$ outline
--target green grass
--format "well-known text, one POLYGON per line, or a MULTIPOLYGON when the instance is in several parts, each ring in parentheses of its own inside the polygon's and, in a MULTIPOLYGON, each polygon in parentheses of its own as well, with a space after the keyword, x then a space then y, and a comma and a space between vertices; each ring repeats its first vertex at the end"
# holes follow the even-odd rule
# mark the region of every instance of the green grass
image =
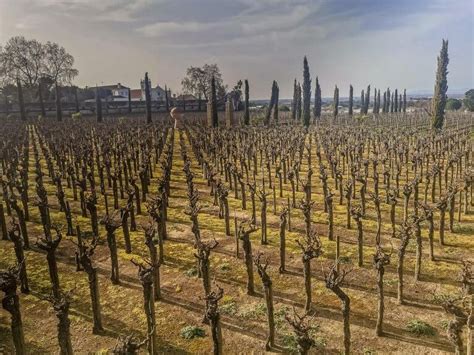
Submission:
POLYGON ((244 306, 241 307, 238 313, 238 316, 242 318, 248 319, 252 319, 256 320, 264 318, 263 317, 266 313, 266 307, 265 303, 258 303, 256 304, 248 304, 244 306))
POLYGON ((435 329, 432 326, 425 322, 417 319, 413 319, 408 322, 406 328, 409 332, 414 334, 418 336, 434 336, 436 333, 435 329))
POLYGON ((197 326, 188 325, 188 326, 183 327, 180 332, 181 337, 188 340, 196 338, 205 337, 205 330, 197 326))

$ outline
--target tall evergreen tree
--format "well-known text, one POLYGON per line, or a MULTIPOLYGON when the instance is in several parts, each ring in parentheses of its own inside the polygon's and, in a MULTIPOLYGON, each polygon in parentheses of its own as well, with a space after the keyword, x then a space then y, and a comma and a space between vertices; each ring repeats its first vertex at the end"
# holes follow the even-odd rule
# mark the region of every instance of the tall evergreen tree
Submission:
POLYGON ((446 95, 448 87, 447 80, 447 76, 448 72, 447 67, 449 62, 448 51, 448 40, 443 39, 440 54, 437 59, 437 66, 436 81, 434 91, 434 95, 432 101, 432 128, 437 130, 441 130, 444 124, 444 120, 445 108, 447 99, 447 95, 446 95))
POLYGON ((406 106, 407 104, 406 97, 406 89, 404 89, 403 96, 403 111, 405 114, 406 110, 406 106))
POLYGON ((375 114, 377 113, 377 90, 375 87, 374 92, 373 109, 372 111, 374 115, 375 114))
POLYGON ((278 85, 276 81, 273 82, 274 97, 273 108, 274 108, 273 113, 273 119, 274 123, 278 123, 279 119, 279 89, 278 85))
POLYGON ((146 121, 147 123, 151 123, 152 122, 151 105, 151 101, 150 84, 148 76, 148 74, 146 71, 144 81, 145 81, 144 86, 145 84, 145 90, 146 110, 146 121))
POLYGON ((398 89, 395 89, 394 98, 394 112, 398 112, 398 89))
POLYGON ((386 111, 387 95, 387 91, 385 91, 383 96, 382 111, 384 113, 388 112, 386 111))
POLYGON ((102 122, 102 104, 100 92, 99 88, 96 86, 95 98, 96 102, 96 118, 97 122, 102 122))
POLYGON ((360 114, 364 114, 365 106, 365 97, 364 90, 362 90, 361 93, 361 102, 360 106, 361 106, 360 110, 360 114))
POLYGON ((315 96, 314 113, 315 119, 319 119, 321 116, 322 104, 321 89, 318 78, 317 76, 316 78, 315 96))
POLYGON ((244 93, 245 97, 244 120, 244 124, 249 126, 250 122, 249 103, 249 85, 248 80, 245 80, 244 83, 244 93))
POLYGON ((354 86, 350 85, 349 94, 349 104, 348 111, 349 115, 353 116, 353 87, 354 86))
POLYGON ((297 120, 299 120, 300 121, 302 117, 302 90, 301 85, 302 84, 298 83, 297 90, 297 120))
POLYGON ((311 80, 310 75, 309 68, 306 56, 304 58, 303 82, 303 121, 305 126, 308 127, 310 123, 310 116, 311 94, 311 80))
POLYGON ((370 101, 370 89, 371 89, 370 85, 368 85, 366 93, 365 99, 364 114, 368 114, 369 107, 370 101))
POLYGON ((293 92, 292 111, 292 119, 295 120, 296 120, 297 116, 297 112, 298 98, 297 96, 298 92, 297 81, 295 77, 294 84, 293 92))
POLYGON ((380 108, 381 98, 380 89, 378 89, 377 98, 377 109, 376 113, 379 114, 380 112, 380 108))
POLYGON ((170 111, 169 98, 169 92, 166 84, 165 87, 165 103, 166 111, 168 112, 170 111))
POLYGON ((336 84, 334 91, 333 111, 333 114, 335 118, 336 118, 338 114, 339 98, 339 90, 336 84))
POLYGON ((210 100, 211 98, 212 118, 212 123, 213 127, 218 127, 218 117, 217 106, 217 102, 216 85, 214 75, 211 80, 211 93, 210 100))
POLYGON ((390 113, 393 113, 394 111, 394 94, 392 94, 391 97, 390 109, 390 113))
POLYGON ((128 89, 128 113, 132 113, 132 106, 131 95, 131 91, 132 90, 128 89))
POLYGON ((270 96, 269 104, 266 111, 264 121, 264 125, 269 125, 273 110, 276 97, 276 81, 273 81, 271 91, 271 98, 270 96))
POLYGON ((391 93, 389 88, 387 88, 387 100, 386 113, 389 113, 390 111, 391 97, 391 93))

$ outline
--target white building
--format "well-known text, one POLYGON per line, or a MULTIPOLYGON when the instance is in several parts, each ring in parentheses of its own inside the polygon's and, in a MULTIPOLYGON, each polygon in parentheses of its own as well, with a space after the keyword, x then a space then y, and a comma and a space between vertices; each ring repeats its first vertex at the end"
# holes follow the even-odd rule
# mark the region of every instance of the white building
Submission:
MULTIPOLYGON (((154 101, 164 101, 166 100, 165 95, 165 90, 158 85, 157 86, 153 88, 151 82, 149 78, 149 83, 151 100, 154 101)), ((141 80, 140 82, 142 94, 142 100, 144 101, 146 100, 145 95, 145 84, 144 80, 141 80)), ((168 96, 170 93, 170 91, 168 91, 168 96)))
POLYGON ((122 97, 127 99, 128 101, 129 92, 130 88, 127 87, 122 85, 121 83, 118 83, 117 86, 112 89, 112 95, 115 97, 122 97))

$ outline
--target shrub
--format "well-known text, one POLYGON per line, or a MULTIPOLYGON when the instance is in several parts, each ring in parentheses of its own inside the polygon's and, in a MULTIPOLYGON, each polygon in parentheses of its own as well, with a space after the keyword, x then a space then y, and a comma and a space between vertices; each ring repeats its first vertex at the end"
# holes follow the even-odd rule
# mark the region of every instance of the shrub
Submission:
POLYGON ((461 100, 451 98, 447 100, 446 106, 446 110, 451 110, 451 111, 455 110, 459 110, 462 106, 462 104, 461 100))
POLYGON ((406 327, 408 331, 418 336, 424 335, 427 336, 431 336, 435 335, 435 330, 432 326, 425 322, 417 319, 415 319, 408 322, 406 327))
MULTIPOLYGON (((292 333, 288 333, 283 335, 282 340, 284 346, 288 352, 294 354, 299 354, 297 340, 295 335, 292 333)), ((314 343, 314 348, 321 350, 325 348, 326 347, 326 343, 325 339, 319 337, 315 337, 315 334, 316 330, 312 331, 311 332, 311 338, 313 339, 314 343)))
POLYGON ((219 308, 219 310, 224 314, 233 315, 237 314, 237 306, 232 296, 226 295, 222 298, 219 308))
POLYGON ((82 115, 81 116, 81 112, 75 112, 77 113, 72 113, 71 115, 72 119, 81 119, 82 115))
POLYGON ((195 326, 188 325, 188 326, 183 327, 180 332, 181 337, 185 339, 193 339, 199 337, 203 337, 205 336, 205 332, 202 328, 195 326))
POLYGON ((465 98, 464 96, 463 102, 467 110, 472 111, 470 112, 474 111, 474 89, 471 89, 465 93, 465 98))
POLYGON ((286 105, 279 105, 279 111, 282 112, 290 112, 290 108, 286 105))
POLYGON ((224 314, 230 315, 234 315, 237 314, 237 306, 235 302, 233 301, 220 305, 219 310, 224 314))
POLYGON ((189 277, 196 277, 198 275, 198 271, 196 267, 193 267, 189 269, 185 271, 184 270, 184 274, 189 277))
POLYGON ((294 334, 286 334, 284 335, 283 336, 282 341, 285 348, 291 353, 298 353, 298 347, 296 338, 294 334))
POLYGON ((284 307, 279 308, 274 314, 276 326, 279 327, 284 325, 287 324, 285 317, 285 315, 289 313, 290 309, 290 307, 286 306, 282 306, 284 307))
POLYGON ((239 312, 239 316, 243 318, 250 319, 259 319, 263 317, 266 313, 266 307, 265 303, 260 303, 256 304, 249 304, 241 308, 239 312))

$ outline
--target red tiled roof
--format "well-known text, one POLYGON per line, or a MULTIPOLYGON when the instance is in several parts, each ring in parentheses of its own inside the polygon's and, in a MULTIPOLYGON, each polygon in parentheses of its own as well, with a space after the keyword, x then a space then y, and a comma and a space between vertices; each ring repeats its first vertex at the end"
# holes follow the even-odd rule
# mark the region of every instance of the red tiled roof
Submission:
POLYGON ((141 89, 131 89, 130 92, 131 97, 132 101, 134 99, 141 99, 142 95, 142 93, 141 89))

